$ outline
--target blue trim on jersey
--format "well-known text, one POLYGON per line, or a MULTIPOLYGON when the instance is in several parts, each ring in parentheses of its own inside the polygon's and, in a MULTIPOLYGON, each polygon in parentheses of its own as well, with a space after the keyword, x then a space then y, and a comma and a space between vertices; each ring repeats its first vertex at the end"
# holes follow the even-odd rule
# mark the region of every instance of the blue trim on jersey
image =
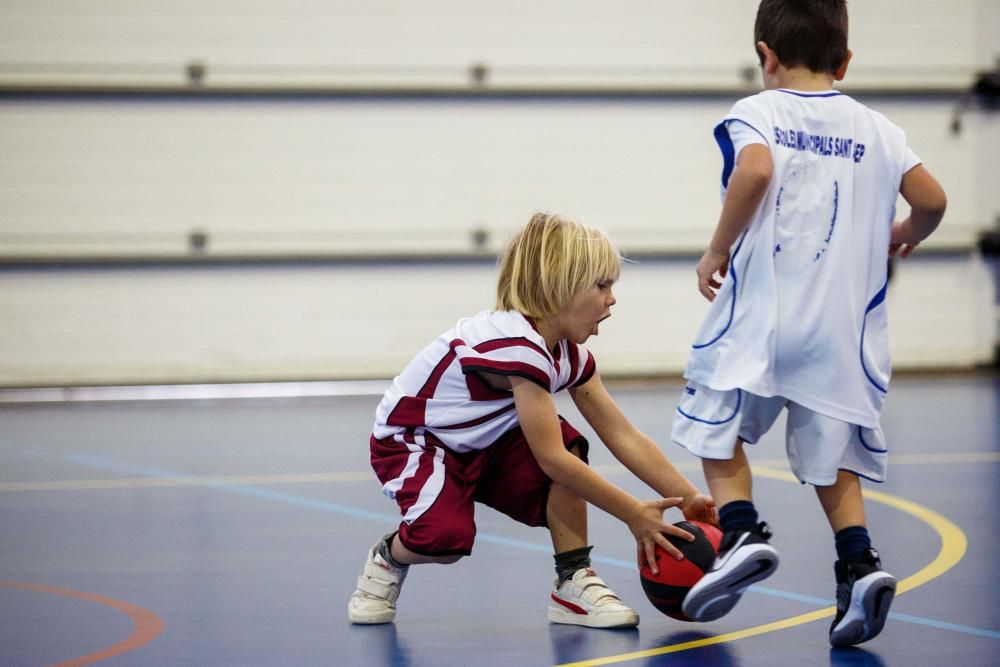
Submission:
POLYGON ((879 480, 868 476, 863 474, 856 471, 845 468, 839 468, 838 470, 851 473, 861 478, 865 479, 874 483, 882 484, 886 480, 879 480))
POLYGON ((713 133, 722 154, 723 160, 723 166, 721 179, 723 188, 727 188, 730 176, 735 166, 735 150, 724 121, 715 126, 713 133))
POLYGON ((745 125, 759 135, 764 141, 766 145, 770 145, 766 136, 759 130, 749 123, 741 119, 733 118, 725 118, 714 127, 713 134, 718 144, 723 156, 722 185, 724 188, 728 187, 728 183, 732 172, 735 168, 736 155, 734 146, 728 130, 727 123, 732 122, 739 122, 745 125))
POLYGON ((738 278, 735 266, 735 260, 741 247, 747 233, 745 229, 730 260, 729 273, 732 279, 732 296, 730 306, 729 319, 721 331, 713 338, 709 341, 704 343, 693 343, 692 349, 701 349, 710 346, 719 340, 728 330, 732 324, 734 318, 735 304, 737 298, 738 278))
POLYGON ((838 91, 833 91, 821 93, 810 93, 795 91, 784 89, 777 89, 777 92, 784 93, 806 98, 826 98, 843 95, 838 91))
POLYGON ((698 418, 683 411, 679 405, 677 408, 677 412, 683 416, 691 420, 709 425, 721 425, 733 420, 739 412, 742 398, 742 390, 737 388, 737 404, 731 416, 726 419, 714 421, 698 418))
POLYGON ((876 453, 888 453, 888 449, 880 449, 874 448, 868 445, 865 441, 863 434, 863 428, 860 426, 858 426, 858 435, 861 443, 865 449, 871 452, 876 453))
POLYGON ((888 278, 883 286, 870 302, 867 307, 864 314, 859 347, 860 362, 863 370, 869 382, 878 390, 883 393, 887 393, 887 388, 879 384, 872 376, 865 364, 864 355, 864 337, 868 313, 884 302, 886 295, 888 283, 888 278))

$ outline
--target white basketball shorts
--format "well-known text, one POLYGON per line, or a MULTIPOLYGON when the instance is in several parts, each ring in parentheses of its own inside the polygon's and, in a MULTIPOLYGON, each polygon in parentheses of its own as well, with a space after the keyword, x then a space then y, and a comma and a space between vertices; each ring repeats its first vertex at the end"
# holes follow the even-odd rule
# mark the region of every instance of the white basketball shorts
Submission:
POLYGON ((761 397, 739 389, 720 391, 689 381, 684 389, 674 418, 672 439, 698 457, 709 459, 732 459, 737 438, 748 444, 755 444, 772 426, 784 407, 788 410, 785 442, 787 455, 792 471, 801 482, 819 486, 835 484, 838 471, 843 469, 877 482, 885 481, 887 465, 887 449, 881 428, 870 429, 822 415, 780 396, 761 397))

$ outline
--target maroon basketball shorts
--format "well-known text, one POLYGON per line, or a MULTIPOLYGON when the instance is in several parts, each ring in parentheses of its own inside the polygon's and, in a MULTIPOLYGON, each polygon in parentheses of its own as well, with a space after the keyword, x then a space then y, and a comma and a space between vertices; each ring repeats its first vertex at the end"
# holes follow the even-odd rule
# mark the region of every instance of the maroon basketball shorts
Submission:
MULTIPOLYGON (((478 501, 528 526, 545 526, 547 499, 551 481, 540 468, 520 428, 516 428, 485 449, 458 454, 442 446, 401 443, 391 438, 370 441, 372 465, 386 495, 396 500, 403 516, 398 535, 405 546, 414 552, 430 556, 470 554, 475 538, 474 504, 478 501)), ((577 448, 581 459, 587 463, 589 446, 586 439, 568 422, 561 420, 563 442, 567 449, 577 448)))

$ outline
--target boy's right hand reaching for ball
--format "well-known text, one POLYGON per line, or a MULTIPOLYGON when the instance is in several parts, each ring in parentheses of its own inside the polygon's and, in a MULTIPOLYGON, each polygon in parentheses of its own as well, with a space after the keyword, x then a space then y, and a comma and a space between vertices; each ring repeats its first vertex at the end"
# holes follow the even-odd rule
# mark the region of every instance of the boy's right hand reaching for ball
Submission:
POLYGON ((688 541, 695 540, 693 535, 675 526, 665 523, 663 519, 663 512, 667 509, 678 506, 683 502, 683 498, 675 497, 649 501, 640 502, 632 517, 626 522, 637 543, 637 562, 640 568, 645 561, 655 575, 659 572, 655 556, 655 545, 659 544, 665 551, 678 560, 684 559, 682 553, 667 540, 664 534, 672 535, 688 541))

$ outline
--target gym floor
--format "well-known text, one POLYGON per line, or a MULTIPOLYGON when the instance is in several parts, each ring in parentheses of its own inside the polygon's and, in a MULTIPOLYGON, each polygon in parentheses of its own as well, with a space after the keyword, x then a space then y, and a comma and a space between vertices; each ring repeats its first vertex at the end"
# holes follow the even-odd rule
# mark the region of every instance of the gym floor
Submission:
MULTIPOLYGON (((0 391, 0 665, 346 665, 350 666, 533 665, 997 665, 1000 652, 1000 584, 994 566, 1000 559, 1000 377, 995 374, 896 376, 882 418, 890 449, 889 481, 866 485, 869 526, 885 567, 901 581, 891 617, 880 637, 856 648, 831 650, 826 639, 833 603, 833 541, 813 493, 790 478, 784 459, 782 422, 751 450, 757 507, 772 527, 783 562, 773 577, 749 590, 732 614, 709 624, 683 623, 659 614, 644 597, 634 562, 634 543, 625 525, 596 509, 590 512, 596 570, 642 617, 637 630, 598 630, 548 624, 545 610, 554 573, 547 532, 522 526, 484 507, 477 513, 478 537, 473 555, 451 566, 414 566, 403 588, 395 625, 362 627, 349 624, 345 607, 370 545, 399 522, 394 502, 382 496, 368 464, 368 435, 380 387, 376 382, 341 395, 222 399, 207 388, 188 401, 164 388, 161 400, 118 400, 157 394, 154 390, 129 394, 70 392, 58 396, 0 391)), ((704 489, 698 461, 668 440, 671 418, 681 386, 678 382, 611 384, 612 392, 635 423, 661 443, 671 460, 704 489)), ((592 439, 592 466, 640 498, 653 498, 596 440, 565 396, 558 397, 562 413, 592 439)))

